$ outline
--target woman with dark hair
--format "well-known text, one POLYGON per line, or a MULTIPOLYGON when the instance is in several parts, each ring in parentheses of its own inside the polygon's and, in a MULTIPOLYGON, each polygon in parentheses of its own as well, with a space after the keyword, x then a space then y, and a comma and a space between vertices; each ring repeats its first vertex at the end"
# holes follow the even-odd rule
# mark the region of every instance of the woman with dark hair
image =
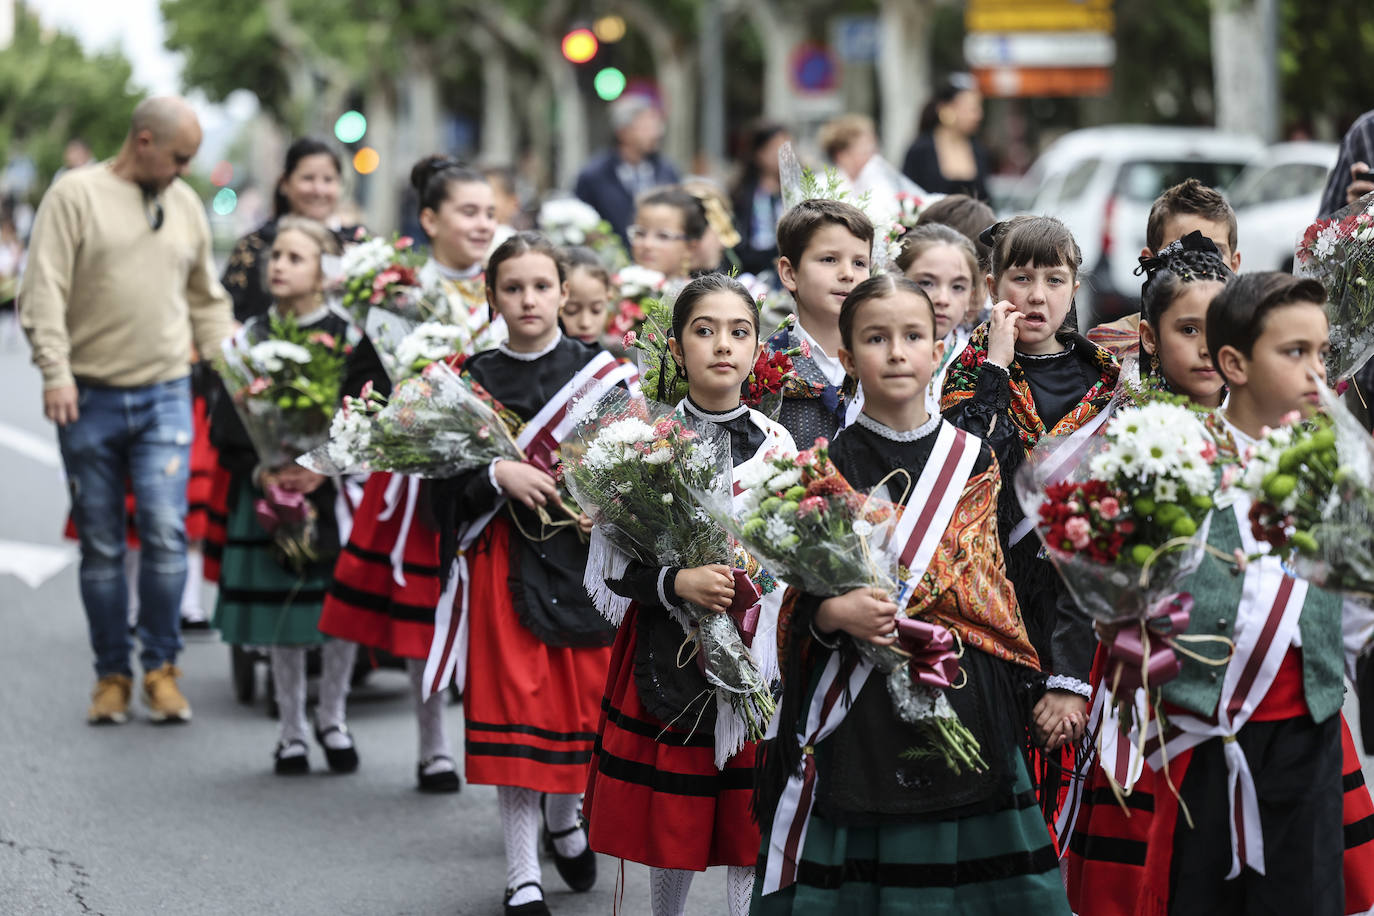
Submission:
POLYGON ((982 200, 989 198, 986 179, 989 169, 987 150, 975 139, 983 118, 982 96, 973 77, 966 73, 950 74, 923 110, 918 127, 918 136, 907 152, 903 165, 903 173, 929 193, 963 194, 982 200))
POLYGON ((776 227, 783 211, 778 155, 780 147, 791 139, 785 127, 778 122, 760 121, 752 127, 740 177, 732 191, 731 200, 741 241, 735 249, 743 272, 765 277, 773 271, 777 256, 776 227))
POLYGON ((274 188, 272 219, 237 241, 220 281, 233 299, 235 319, 242 322, 267 311, 272 301, 263 281, 263 266, 276 234, 276 221, 289 214, 317 220, 335 231, 341 242, 352 239, 357 227, 340 226, 335 216, 342 185, 342 166, 338 155, 331 146, 317 139, 306 137, 297 140, 288 148, 282 173, 274 188))

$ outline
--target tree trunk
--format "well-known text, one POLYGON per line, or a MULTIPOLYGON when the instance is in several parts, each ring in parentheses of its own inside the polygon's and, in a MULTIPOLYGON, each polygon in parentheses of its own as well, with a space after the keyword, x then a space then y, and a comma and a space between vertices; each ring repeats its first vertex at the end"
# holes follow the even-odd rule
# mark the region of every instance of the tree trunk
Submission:
POLYGON ((880 8, 878 73, 881 119, 882 154, 891 162, 900 166, 906 149, 915 136, 921 106, 931 93, 929 33, 934 0, 882 0, 880 8))
MULTIPOLYGON (((512 105, 510 60, 505 45, 483 28, 479 33, 485 40, 481 58, 483 100, 480 131, 480 157, 483 162, 491 164, 515 164, 515 117, 516 106, 512 105)), ((527 96, 522 96, 529 105, 535 101, 527 96)))
POLYGON ((1276 140, 1278 131, 1278 85, 1276 44, 1277 0, 1212 0, 1211 29, 1217 127, 1222 130, 1254 135, 1266 141, 1276 140))
POLYGON ((368 136, 371 146, 379 153, 380 164, 372 174, 366 177, 368 191, 365 207, 365 222, 372 233, 385 236, 396 230, 399 213, 399 184, 407 173, 410 163, 400 161, 397 137, 396 96, 393 86, 386 80, 374 79, 369 86, 364 102, 369 117, 368 136))
POLYGON ((663 148, 665 155, 682 169, 689 169, 696 149, 696 85, 693 63, 682 35, 654 11, 652 4, 635 0, 622 0, 618 7, 630 27, 644 34, 652 55, 665 118, 665 134, 663 148))
POLYGON ((558 188, 571 189, 575 182, 577 174, 590 155, 587 128, 588 115, 584 97, 578 84, 576 70, 563 58, 559 44, 551 41, 544 49, 543 65, 550 78, 554 92, 557 144, 554 172, 558 188))
POLYGON ((794 92, 791 80, 791 55, 805 35, 805 18, 795 11, 787 12, 777 0, 746 0, 743 7, 750 18, 760 39, 764 57, 764 117, 790 125, 795 119, 794 92))
POLYGON ((405 110, 408 122, 407 129, 402 134, 408 141, 405 149, 397 151, 400 158, 404 163, 413 162, 424 156, 441 152, 440 126, 444 115, 440 102, 436 68, 430 54, 418 48, 413 48, 410 56, 411 66, 407 67, 402 83, 406 88, 408 100, 405 110))

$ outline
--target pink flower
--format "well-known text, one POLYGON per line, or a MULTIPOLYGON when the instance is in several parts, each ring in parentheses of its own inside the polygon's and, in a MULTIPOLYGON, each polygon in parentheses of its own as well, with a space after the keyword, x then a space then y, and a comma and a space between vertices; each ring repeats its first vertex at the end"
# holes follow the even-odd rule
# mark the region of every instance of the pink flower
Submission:
POLYGON ((638 337, 634 331, 628 331, 623 338, 623 343, 624 347, 629 348, 634 346, 638 337))
POLYGON ((828 448, 829 443, 827 438, 823 437, 819 437, 813 442, 812 451, 820 451, 828 448))
POLYGON ((375 291, 369 298, 369 303, 373 305, 380 305, 385 299, 384 291, 379 289, 375 291))
POLYGON ((801 354, 808 359, 811 358, 811 347, 808 341, 803 339, 800 343, 801 354))
POLYGON ((652 344, 657 344, 657 337, 652 331, 646 335, 648 341, 652 344))
POLYGON ((1239 467, 1235 465, 1228 465, 1223 470, 1221 480, 1221 487, 1228 488, 1232 486, 1240 475, 1241 472, 1239 467))
POLYGON ((477 434, 478 438, 484 440, 490 438, 490 430, 489 426, 485 424, 478 428, 477 434))
POLYGON ((364 227, 360 226, 356 229, 353 237, 355 241, 363 241, 366 237, 366 231, 364 227))
POLYGON ((318 344, 327 348, 331 349, 335 348, 337 342, 333 335, 322 331, 317 331, 308 336, 308 340, 312 343, 318 344))
POLYGON ((1343 396, 1348 389, 1350 384, 1349 380, 1344 380, 1339 382, 1338 382, 1335 388, 1335 392, 1337 396, 1343 396))
POLYGON ((1218 454, 1218 450, 1214 442, 1208 440, 1204 445, 1201 452, 1201 456, 1204 461, 1211 462, 1217 458, 1218 454))
POLYGON ((394 246, 398 251, 410 248, 414 243, 414 238, 407 236, 400 236, 397 240, 394 246))
POLYGON ((1297 410, 1293 410, 1284 414, 1279 423, 1283 426, 1290 425, 1297 422, 1301 419, 1301 413, 1297 410))
POLYGON ((1065 523, 1065 532, 1074 548, 1080 550, 1086 548, 1091 541, 1091 526, 1085 518, 1075 516, 1065 523))
POLYGON ((1116 518, 1120 513, 1120 506, 1118 500, 1113 497, 1105 497, 1098 503, 1098 513, 1105 519, 1110 520, 1116 518))
POLYGON ((820 512, 824 507, 824 499, 819 496, 813 496, 803 499, 799 504, 797 512, 798 517, 804 517, 811 514, 820 512))
POLYGON ((362 400, 366 400, 370 398, 374 389, 374 384, 372 380, 366 381, 361 390, 359 396, 362 400))
POLYGON ((257 395, 262 393, 270 387, 270 384, 266 378, 258 377, 253 380, 249 385, 247 390, 250 395, 257 395))

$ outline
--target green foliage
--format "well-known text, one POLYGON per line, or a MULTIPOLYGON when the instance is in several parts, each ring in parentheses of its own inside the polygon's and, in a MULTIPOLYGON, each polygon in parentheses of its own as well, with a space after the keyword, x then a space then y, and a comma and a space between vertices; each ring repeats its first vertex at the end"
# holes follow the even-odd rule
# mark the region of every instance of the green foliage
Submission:
POLYGON ((15 35, 12 45, 0 54, 0 162, 23 152, 36 164, 39 176, 33 191, 35 202, 62 163, 62 152, 68 140, 80 135, 99 158, 114 156, 128 130, 130 114, 143 95, 130 86, 131 66, 121 53, 110 51, 87 55, 73 35, 43 29, 36 16, 21 4, 16 7, 15 35))

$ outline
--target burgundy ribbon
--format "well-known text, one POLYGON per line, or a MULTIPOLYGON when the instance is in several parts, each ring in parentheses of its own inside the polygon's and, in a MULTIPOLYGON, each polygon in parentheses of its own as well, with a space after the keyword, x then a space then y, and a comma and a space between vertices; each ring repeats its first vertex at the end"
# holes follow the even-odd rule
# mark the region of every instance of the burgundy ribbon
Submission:
POLYGON ((304 523, 309 515, 305 495, 299 492, 289 491, 275 485, 269 485, 264 492, 264 497, 257 500, 254 506, 256 518, 259 523, 268 534, 274 534, 279 527, 286 525, 298 525, 304 523))
POLYGON ((918 683, 937 688, 951 687, 957 678, 959 669, 953 634, 949 629, 941 625, 910 617, 899 617, 897 623, 898 636, 897 645, 912 656, 908 664, 912 679, 918 683))
POLYGON ((736 624, 746 647, 751 647, 757 628, 761 611, 761 591, 744 570, 736 568, 732 570, 734 582, 734 596, 731 606, 726 612, 736 624))
POLYGON ((1188 593, 1177 593, 1166 597, 1154 606, 1154 615, 1147 619, 1145 628, 1130 623, 1119 630, 1108 648, 1108 656, 1116 662, 1114 675, 1118 689, 1131 690, 1144 686, 1146 674, 1151 687, 1159 686, 1178 676, 1181 670, 1181 660, 1167 641, 1187 630, 1194 598, 1188 593), (1149 651, 1149 665, 1144 667, 1147 644, 1149 651))

